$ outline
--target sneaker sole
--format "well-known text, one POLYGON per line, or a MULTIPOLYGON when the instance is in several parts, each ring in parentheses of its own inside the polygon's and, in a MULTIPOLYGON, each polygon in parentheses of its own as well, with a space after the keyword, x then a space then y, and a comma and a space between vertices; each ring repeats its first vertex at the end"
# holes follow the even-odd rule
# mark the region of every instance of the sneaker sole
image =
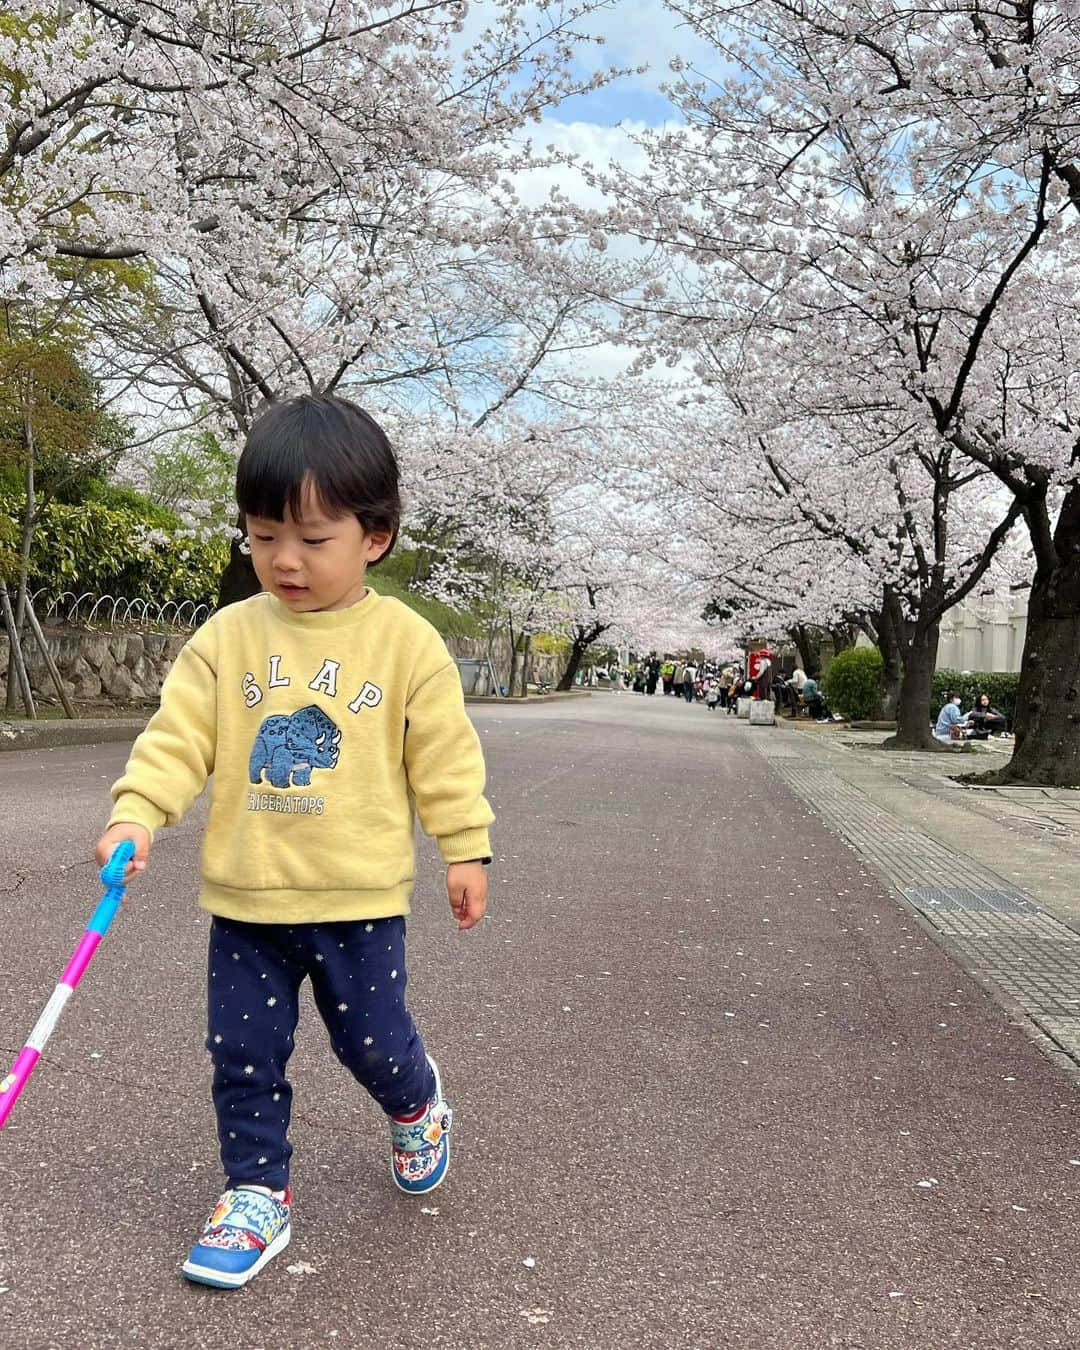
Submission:
POLYGON ((214 1287, 225 1289, 232 1289, 241 1287, 257 1275, 266 1264, 289 1244, 291 1237, 291 1223, 266 1247, 258 1259, 248 1270, 232 1274, 186 1260, 181 1268, 184 1276, 191 1281, 214 1287))

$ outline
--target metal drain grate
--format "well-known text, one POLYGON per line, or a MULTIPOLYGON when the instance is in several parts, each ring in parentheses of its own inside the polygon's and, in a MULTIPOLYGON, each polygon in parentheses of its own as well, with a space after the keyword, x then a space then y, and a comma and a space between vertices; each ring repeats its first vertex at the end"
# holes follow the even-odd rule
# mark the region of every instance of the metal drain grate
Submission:
POLYGON ((1003 890, 978 889, 963 887, 923 886, 919 887, 903 887, 902 892, 911 904, 929 917, 936 912, 947 911, 971 911, 979 913, 993 913, 1027 915, 1035 915, 1041 912, 1036 907, 1019 894, 1003 890))

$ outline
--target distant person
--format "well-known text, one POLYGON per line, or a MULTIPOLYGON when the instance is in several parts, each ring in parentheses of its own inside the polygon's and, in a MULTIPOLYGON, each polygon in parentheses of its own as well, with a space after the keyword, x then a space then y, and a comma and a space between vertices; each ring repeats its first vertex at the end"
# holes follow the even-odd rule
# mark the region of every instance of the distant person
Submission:
POLYGON ((727 710, 731 696, 735 675, 734 669, 731 665, 727 665, 722 668, 718 681, 719 697, 719 704, 722 709, 727 710))
POLYGON ((817 722, 822 723, 841 719, 831 712, 816 680, 808 677, 803 685, 803 699, 811 715, 817 722))
POLYGON ((961 713, 961 695, 956 692, 950 692, 946 702, 940 711, 933 732, 934 737, 940 741, 947 743, 964 738, 963 733, 969 725, 968 718, 961 713), (958 734, 954 734, 955 728, 958 734))
POLYGON ((697 672, 696 668, 693 664, 689 664, 684 667, 683 673, 682 690, 684 698, 687 703, 693 703, 695 695, 695 682, 697 678, 697 672))
POLYGON ((988 695, 984 692, 979 695, 974 706, 968 715, 968 722, 972 729, 972 738, 987 739, 991 734, 1005 732, 1007 725, 1007 720, 1004 714, 992 706, 988 695))
POLYGON ((658 658, 654 656, 649 659, 647 667, 646 686, 646 693, 649 697, 655 695, 658 684, 661 678, 661 664, 658 658))
POLYGON ((737 714, 738 698, 748 695, 748 691, 743 688, 744 680, 742 666, 735 666, 732 675, 732 682, 729 692, 727 711, 728 715, 737 714))

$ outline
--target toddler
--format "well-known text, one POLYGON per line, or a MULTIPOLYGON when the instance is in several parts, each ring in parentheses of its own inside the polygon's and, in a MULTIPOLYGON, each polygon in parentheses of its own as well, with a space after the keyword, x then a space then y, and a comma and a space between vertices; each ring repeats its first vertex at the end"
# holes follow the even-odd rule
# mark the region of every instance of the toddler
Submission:
POLYGON ((102 864, 122 839, 136 845, 129 877, 144 869, 155 830, 180 820, 213 775, 209 817, 202 849, 200 903, 210 914, 207 1047, 213 1060, 212 1093, 227 1187, 182 1268, 189 1280, 226 1288, 241 1287, 290 1242, 289 1131, 291 1091, 286 1072, 298 1018, 298 989, 307 976, 335 1054, 387 1114, 392 1178, 400 1189, 420 1195, 440 1184, 448 1170, 451 1115, 436 1068, 406 1007, 405 921, 414 880, 413 812, 443 854, 450 907, 461 930, 479 923, 486 906, 491 810, 484 796, 485 773, 479 740, 466 714, 458 671, 437 631, 408 607, 367 587, 365 571, 386 557, 396 540, 400 514, 397 461, 381 428, 356 405, 337 397, 304 396, 272 405, 255 421, 237 467, 237 497, 261 594, 218 611, 184 646, 163 686, 160 708, 135 743, 124 773, 113 788, 114 810, 96 851, 102 864))

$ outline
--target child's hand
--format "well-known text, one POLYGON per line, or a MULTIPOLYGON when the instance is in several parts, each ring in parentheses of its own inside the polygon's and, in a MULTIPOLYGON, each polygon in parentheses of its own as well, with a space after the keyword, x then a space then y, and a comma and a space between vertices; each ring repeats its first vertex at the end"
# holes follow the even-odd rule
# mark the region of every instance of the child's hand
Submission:
POLYGON ((446 884, 451 910, 458 923, 459 930, 467 930, 476 925, 484 916, 487 900, 487 879, 485 866, 478 861, 448 864, 446 875, 446 884))
POLYGON ((124 884, 128 885, 135 875, 145 869, 151 842, 150 832, 144 827, 135 823, 118 822, 108 828, 96 845, 95 854, 99 867, 105 867, 116 847, 125 840, 129 840, 135 844, 135 854, 124 873, 124 884))

